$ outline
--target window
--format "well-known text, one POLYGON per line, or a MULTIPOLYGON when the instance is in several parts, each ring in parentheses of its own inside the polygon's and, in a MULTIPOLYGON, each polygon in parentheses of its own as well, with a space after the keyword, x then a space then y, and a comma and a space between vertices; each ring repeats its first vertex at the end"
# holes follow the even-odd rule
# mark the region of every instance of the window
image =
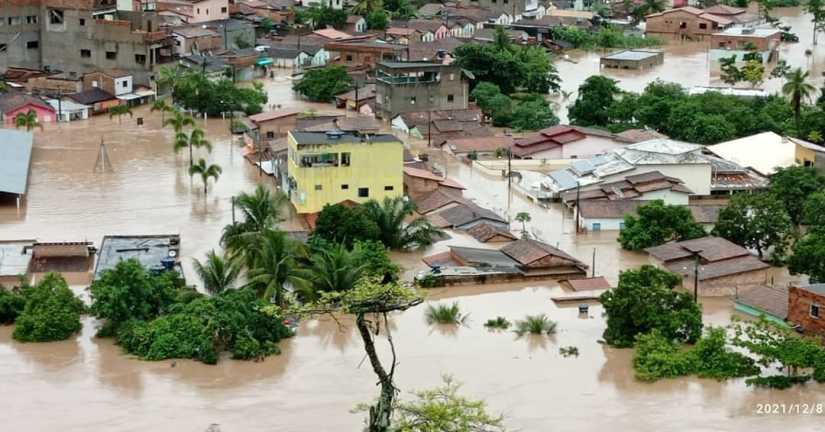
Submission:
POLYGON ((347 190, 349 189, 349 185, 347 184, 342 184, 341 186, 341 190, 347 190))
POLYGON ((84 18, 80 18, 79 21, 79 26, 85 26, 86 20, 84 18))
POLYGON ((323 186, 319 184, 316 184, 314 188, 315 191, 321 191, 323 188, 323 186))
POLYGON ((27 49, 38 49, 39 47, 39 41, 28 41, 26 44, 27 49))
POLYGON ((347 62, 351 62, 353 59, 352 55, 348 55, 350 54, 346 55, 346 60, 347 62))
POLYGON ((592 231, 596 232, 601 230, 601 224, 599 223, 593 223, 592 226, 592 231))
POLYGON ((7 44, 0 44, 0 53, 5 53, 7 50, 7 44))
POLYGON ((64 12, 61 10, 60 10, 53 9, 49 10, 49 22, 50 24, 61 25, 64 23, 64 12))
POLYGON ((81 57, 84 58, 90 58, 91 56, 91 51, 88 49, 81 49, 80 52, 81 57))
POLYGON ((266 138, 269 139, 273 139, 275 138, 275 134, 274 131, 267 131, 266 134, 266 138))
POLYGON ((620 222, 619 225, 619 230, 623 230, 625 226, 625 223, 624 222, 620 222))
POLYGON ((341 153, 341 166, 350 166, 351 162, 351 153, 347 152, 343 153, 341 153))
POLYGON ((128 87, 128 82, 129 81, 126 80, 122 81, 122 83, 121 87, 126 88, 128 87))
POLYGON ((453 103, 454 101, 454 96, 453 94, 449 94, 448 96, 447 94, 447 102, 449 103, 453 103))
POLYGON ((455 74, 451 73, 449 75, 449 80, 452 81, 455 79, 455 74))
POLYGON ((321 167, 338 166, 338 153, 326 153, 322 154, 307 155, 301 156, 300 163, 300 167, 321 167))
POLYGON ((679 28, 682 29, 686 29, 687 27, 687 23, 685 22, 681 22, 679 28))
POLYGON ((37 17, 38 19, 37 15, 29 15, 31 16, 27 16, 26 19, 27 24, 37 24, 38 21, 37 17))
POLYGON ((227 13, 227 7, 221 7, 221 13, 227 13))
POLYGON ((195 9, 197 10, 197 14, 200 14, 201 13, 200 8, 195 9))
POLYGON ((699 28, 702 29, 707 29, 707 24, 705 23, 699 23, 699 28))
POLYGON ((111 60, 116 60, 117 56, 117 53, 115 52, 107 51, 106 54, 106 59, 111 60))
POLYGON ((392 191, 394 190, 394 186, 388 185, 390 186, 385 186, 384 189, 386 191, 392 191))
POLYGON ((810 306, 810 316, 813 318, 819 318, 819 315, 820 305, 814 304, 812 303, 810 306))
POLYGON ((358 191, 358 197, 369 197, 369 188, 359 188, 358 191))
POLYGON ((416 103, 416 98, 415 96, 411 96, 410 99, 410 104, 413 105, 416 103))
POLYGON ((8 17, 8 25, 12 26, 15 25, 19 25, 21 22, 21 17, 13 16, 15 17, 8 17))
POLYGON ((146 60, 146 56, 143 54, 135 54, 135 63, 140 64, 145 64, 146 60))
POLYGON ((814 162, 809 160, 805 160, 803 165, 806 167, 812 167, 814 166, 814 162))

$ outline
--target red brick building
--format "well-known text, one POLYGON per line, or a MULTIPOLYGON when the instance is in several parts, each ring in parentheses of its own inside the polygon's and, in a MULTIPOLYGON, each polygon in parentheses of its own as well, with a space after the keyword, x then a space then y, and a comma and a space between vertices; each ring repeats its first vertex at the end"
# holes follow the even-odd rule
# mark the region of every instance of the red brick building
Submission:
POLYGON ((825 335, 825 284, 814 284, 806 286, 791 286, 789 290, 788 301, 788 315, 787 320, 792 323, 801 326, 803 331, 806 333, 825 335))

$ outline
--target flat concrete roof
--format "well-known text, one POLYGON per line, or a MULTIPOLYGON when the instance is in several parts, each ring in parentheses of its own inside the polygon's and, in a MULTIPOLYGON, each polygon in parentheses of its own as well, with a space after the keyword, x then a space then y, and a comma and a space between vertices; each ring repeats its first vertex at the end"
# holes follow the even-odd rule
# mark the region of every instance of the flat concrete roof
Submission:
POLYGON ((10 193, 20 195, 24 194, 27 189, 32 149, 32 133, 8 129, 0 129, 0 192, 10 193))
POLYGON ((32 256, 32 252, 30 248, 26 250, 26 247, 31 246, 36 242, 33 240, 22 240, 18 241, 6 241, 0 242, 0 276, 8 277, 9 276, 15 276, 27 273, 32 256))
POLYGON ((121 260, 136 259, 148 270, 163 270, 161 260, 168 257, 177 259, 179 255, 180 239, 177 234, 164 234, 166 235, 105 236, 101 244, 95 269, 95 279, 99 278, 102 272, 114 268, 121 260), (174 254, 169 253, 174 250, 174 254))
POLYGON ((734 36, 749 37, 769 37, 781 32, 781 30, 774 28, 757 28, 735 27, 730 27, 721 32, 714 33, 714 35, 734 36))
POLYGON ((625 50, 603 57, 603 59, 615 60, 619 60, 638 61, 661 55, 663 53, 660 51, 644 50, 625 50))

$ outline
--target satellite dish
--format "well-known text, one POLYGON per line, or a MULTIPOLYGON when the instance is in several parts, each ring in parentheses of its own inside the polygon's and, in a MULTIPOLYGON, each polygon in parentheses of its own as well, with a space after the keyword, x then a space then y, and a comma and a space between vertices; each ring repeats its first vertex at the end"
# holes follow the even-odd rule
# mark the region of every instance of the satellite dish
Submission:
POLYGON ((176 250, 169 250, 168 253, 168 257, 173 258, 177 257, 178 253, 176 250))

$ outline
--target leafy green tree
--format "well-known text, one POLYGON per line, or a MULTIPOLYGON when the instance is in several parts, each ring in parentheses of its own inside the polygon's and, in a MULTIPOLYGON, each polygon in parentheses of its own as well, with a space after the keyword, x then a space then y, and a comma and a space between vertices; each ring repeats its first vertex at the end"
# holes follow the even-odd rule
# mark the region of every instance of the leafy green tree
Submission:
POLYGON ((323 207, 317 218, 313 235, 335 243, 342 243, 349 247, 355 242, 361 240, 376 240, 380 238, 379 226, 366 215, 365 210, 362 206, 349 207, 341 204, 328 205, 323 207))
POLYGON ((185 132, 178 132, 175 134, 174 149, 176 153, 180 152, 183 148, 188 148, 189 152, 189 158, 190 172, 194 165, 193 154, 194 148, 206 148, 210 153, 212 149, 212 143, 205 138, 205 133, 203 129, 195 127, 191 131, 188 136, 185 132))
POLYGON ((172 117, 171 117, 163 122, 163 127, 171 126, 176 134, 183 132, 185 127, 195 125, 194 119, 189 115, 181 112, 177 110, 173 110, 172 113, 172 117))
POLYGON ((498 94, 490 99, 488 102, 493 125, 499 127, 505 127, 510 125, 513 120, 513 112, 514 104, 511 98, 503 94, 498 94))
POLYGON ((0 325, 12 324, 23 310, 26 302, 25 298, 21 292, 4 288, 0 285, 0 325))
POLYGON ((443 232, 431 224, 427 219, 419 217, 408 223, 404 223, 407 217, 413 215, 415 208, 414 204, 403 197, 386 197, 382 203, 372 200, 363 204, 366 214, 379 228, 381 242, 390 249, 399 250, 425 247, 431 245, 443 232))
POLYGON ((791 68, 785 60, 778 60, 776 64, 770 74, 771 78, 784 78, 791 72, 791 68))
POLYGON ((457 394, 461 386, 448 376, 443 376, 443 385, 434 389, 414 392, 415 399, 411 401, 398 401, 395 407, 392 422, 392 431, 405 432, 426 432, 433 431, 456 432, 462 431, 495 432, 505 432, 502 416, 495 416, 488 413, 484 402, 467 399, 457 394))
POLYGON ((190 176, 197 174, 201 176, 204 189, 204 195, 207 195, 208 189, 208 179, 213 177, 216 183, 222 172, 222 168, 216 164, 208 164, 202 157, 198 162, 189 168, 189 172, 190 176))
POLYGON ((767 250, 774 249, 774 255, 781 255, 793 230, 790 217, 785 209, 784 204, 773 195, 768 193, 760 193, 756 194, 740 194, 734 195, 728 206, 720 211, 719 217, 714 229, 714 234, 725 238, 743 247, 755 249, 761 259, 767 250))
POLYGON ((540 48, 515 45, 500 29, 496 38, 496 43, 488 44, 469 43, 460 46, 455 50, 456 62, 459 66, 472 72, 474 77, 473 83, 487 82, 497 85, 503 94, 511 94, 520 88, 529 92, 546 94, 549 90, 557 90, 559 86, 559 77, 546 52, 540 48))
POLYGON ((559 119, 554 114, 550 106, 546 101, 538 99, 522 102, 516 105, 512 112, 512 120, 509 125, 518 131, 543 129, 559 124, 559 119))
POLYGON ((803 208, 808 197, 815 193, 825 189, 825 177, 821 176, 813 167, 792 166, 785 168, 778 168, 774 174, 770 177, 770 192, 774 194, 783 204, 794 225, 798 225, 802 222, 803 216, 803 208))
POLYGON ((333 100, 336 95, 349 91, 353 85, 353 81, 343 66, 335 65, 328 65, 322 68, 313 69, 306 72, 301 80, 293 85, 293 90, 304 96, 311 101, 318 102, 328 102, 333 100))
POLYGON ((527 212, 520 212, 516 214, 515 219, 516 221, 521 223, 522 225, 522 234, 525 239, 528 235, 526 228, 526 223, 531 221, 531 215, 527 212))
POLYGON ((800 131, 800 123, 802 106, 805 101, 810 99, 816 90, 814 86, 807 82, 808 75, 808 71, 803 71, 800 67, 785 76, 786 80, 782 88, 782 93, 789 98, 790 104, 793 110, 796 123, 797 131, 800 131))
POLYGON ((241 111, 249 115, 260 113, 268 98, 261 82, 253 82, 252 86, 237 87, 231 80, 224 78, 216 80, 209 79, 207 75, 194 71, 190 71, 181 74, 174 89, 174 97, 177 103, 185 108, 201 113, 205 113, 211 116, 218 116, 227 113, 241 111))
POLYGON ((487 82, 479 82, 471 93, 471 95, 479 107, 485 114, 490 115, 490 107, 489 103, 492 98, 500 94, 502 94, 500 88, 495 84, 487 82))
POLYGON ((359 0, 351 7, 351 12, 354 14, 363 15, 367 15, 372 12, 379 11, 383 11, 384 3, 383 5, 383 0, 359 0))
POLYGON ((134 116, 130 106, 124 104, 120 104, 109 108, 109 115, 110 119, 116 116, 118 119, 118 123, 121 124, 123 115, 129 115, 130 118, 134 116))
POLYGON ((751 84, 751 87, 755 88, 757 86, 761 84, 764 80, 765 68, 761 61, 755 60, 747 60, 745 64, 741 70, 743 79, 751 84))
POLYGON ((389 18, 387 14, 384 10, 376 10, 367 14, 365 18, 366 23, 368 29, 373 30, 382 30, 386 29, 389 23, 389 18))
POLYGON ((275 28, 275 25, 271 19, 267 17, 265 17, 259 22, 259 26, 261 30, 268 34, 275 28))
POLYGON ((720 58, 720 70, 721 74, 720 77, 723 82, 732 86, 744 79, 742 71, 736 66, 736 62, 737 58, 735 54, 728 57, 720 58))
POLYGON ((577 100, 569 107, 569 112, 568 116, 573 124, 584 126, 601 125, 607 125, 609 122, 608 110, 616 98, 621 92, 617 85, 617 81, 610 78, 599 75, 594 75, 587 78, 583 84, 579 87, 577 100))
POLYGON ((90 288, 91 304, 90 311, 97 318, 105 321, 103 327, 98 331, 99 336, 112 336, 117 327, 130 320, 150 320, 164 312, 174 301, 178 293, 178 287, 181 282, 176 272, 164 272, 159 275, 150 274, 135 258, 119 262, 114 268, 104 271, 97 280, 93 282, 90 288))
POLYGON ((26 290, 25 297, 25 306, 15 320, 15 328, 12 335, 14 339, 23 342, 44 342, 64 340, 81 330, 80 315, 84 309, 83 302, 73 294, 63 277, 55 273, 48 273, 37 285, 26 290))
POLYGON ((400 270, 399 266, 392 261, 388 255, 387 248, 380 242, 371 240, 355 241, 352 249, 356 262, 364 265, 364 272, 365 276, 379 278, 384 281, 394 281, 398 280, 400 270))
POLYGON ((805 274, 809 276, 812 282, 817 283, 825 282, 825 233, 821 230, 814 230, 795 242, 792 249, 792 254, 788 259, 788 268, 792 274, 805 274))
POLYGON ((825 31, 825 1, 821 0, 808 0, 804 7, 805 11, 811 15, 811 20, 813 24, 813 45, 817 45, 817 33, 825 31))
POLYGON ((241 268, 237 261, 218 255, 213 250, 208 252, 205 263, 193 258, 193 267, 201 280, 206 291, 212 294, 216 294, 228 289, 232 289, 238 278, 241 268))
POLYGON ((683 206, 667 205, 662 200, 654 200, 649 203, 641 206, 637 210, 638 216, 626 215, 624 221, 624 228, 617 239, 625 250, 639 250, 663 244, 669 241, 679 241, 693 239, 705 236, 706 234, 702 226, 695 222, 689 209, 683 206))
MULTIPOLYGON (((560 78, 555 67, 551 62, 549 55, 545 49, 537 46, 526 46, 517 48, 516 53, 519 60, 525 67, 524 75, 519 86, 528 92, 544 95, 552 91, 558 91, 560 88, 560 78)), ((503 27, 498 27, 503 34, 503 27)), ((509 37, 507 40, 510 43, 509 37)))
POLYGON ((19 113, 15 116, 14 120, 16 128, 25 128, 28 132, 35 128, 39 128, 43 131, 43 126, 38 120, 37 114, 34 110, 30 110, 25 113, 19 113))
POLYGON ((389 11, 394 19, 405 20, 415 17, 416 13, 416 10, 409 0, 385 0, 384 5, 386 10, 389 11))
POLYGON ((608 291, 601 295, 600 300, 607 315, 607 327, 602 336, 608 344, 619 347, 632 347, 637 335, 656 330, 669 341, 693 343, 702 335, 702 319, 700 307, 688 293, 674 290, 681 282, 681 276, 645 264, 637 270, 621 271, 617 288, 608 291))
POLYGON ((303 22, 311 24, 314 29, 329 27, 340 28, 346 24, 347 15, 346 11, 339 9, 335 9, 329 4, 321 6, 315 4, 299 12, 297 20, 303 22))
POLYGON ((273 302, 275 305, 282 306, 286 303, 285 291, 290 288, 300 289, 308 285, 308 275, 301 267, 298 260, 304 255, 302 246, 289 238, 284 232, 267 229, 256 236, 256 241, 248 246, 255 248, 255 252, 246 256, 251 261, 247 264, 249 282, 247 286, 254 288, 264 300, 273 302))
POLYGON ((821 230, 825 229, 825 191, 818 191, 807 197, 803 206, 803 216, 801 222, 809 227, 809 230, 821 230))
POLYGON ((679 346, 656 330, 636 336, 636 348, 633 358, 633 366, 636 378, 643 381, 655 381, 660 379, 681 377, 690 374, 692 366, 688 358, 679 351, 679 346))
POLYGON ((168 88, 172 97, 172 101, 174 104, 174 98, 175 92, 183 77, 183 70, 177 67, 172 67, 162 66, 159 70, 157 82, 158 86, 162 88, 168 88))

